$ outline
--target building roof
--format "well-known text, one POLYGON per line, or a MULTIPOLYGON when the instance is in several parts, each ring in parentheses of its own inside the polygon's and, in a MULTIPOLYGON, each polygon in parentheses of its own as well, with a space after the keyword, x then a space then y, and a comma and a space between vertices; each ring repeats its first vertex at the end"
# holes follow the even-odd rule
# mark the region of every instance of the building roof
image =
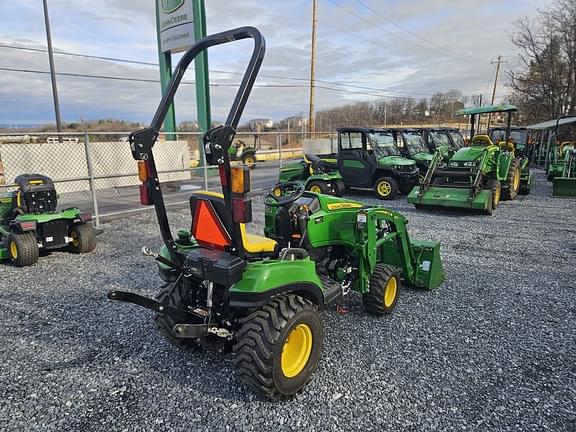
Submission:
POLYGON ((572 124, 576 124, 576 116, 572 116, 568 117, 563 118, 550 120, 534 124, 527 126, 527 129, 536 130, 542 130, 554 128, 556 127, 557 121, 559 126, 572 124))

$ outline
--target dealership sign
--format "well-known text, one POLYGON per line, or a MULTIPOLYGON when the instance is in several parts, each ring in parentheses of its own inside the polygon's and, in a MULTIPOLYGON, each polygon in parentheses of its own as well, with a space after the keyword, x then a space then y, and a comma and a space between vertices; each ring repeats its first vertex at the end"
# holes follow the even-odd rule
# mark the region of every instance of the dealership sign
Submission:
POLYGON ((159 21, 160 47, 161 52, 176 52, 185 50, 194 43, 194 32, 193 9, 192 0, 158 0, 159 21))

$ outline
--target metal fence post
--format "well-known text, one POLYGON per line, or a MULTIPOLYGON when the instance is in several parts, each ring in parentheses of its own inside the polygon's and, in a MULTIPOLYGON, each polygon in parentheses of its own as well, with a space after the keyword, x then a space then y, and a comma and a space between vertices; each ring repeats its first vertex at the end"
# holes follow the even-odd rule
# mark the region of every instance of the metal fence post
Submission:
POLYGON ((282 135, 280 132, 277 136, 278 152, 279 162, 279 166, 281 170, 282 167, 282 135))
POLYGON ((89 185, 91 193, 92 199, 93 211, 95 219, 95 227, 99 228, 100 225, 99 220, 99 215, 95 183, 93 165, 92 159, 91 146, 88 133, 85 133, 85 141, 84 141, 86 160, 87 165, 89 180, 89 185))

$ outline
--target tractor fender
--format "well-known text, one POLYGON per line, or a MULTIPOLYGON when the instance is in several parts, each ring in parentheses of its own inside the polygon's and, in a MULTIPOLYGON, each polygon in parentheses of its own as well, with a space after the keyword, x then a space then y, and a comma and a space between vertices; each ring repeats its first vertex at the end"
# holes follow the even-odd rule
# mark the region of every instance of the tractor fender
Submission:
POLYGON ((342 176, 337 172, 332 172, 330 173, 314 174, 310 175, 307 179, 307 183, 313 181, 322 181, 329 182, 338 180, 342 180, 342 176))
POLYGON ((508 174, 513 157, 514 158, 513 154, 509 153, 504 153, 500 152, 498 156, 497 176, 498 180, 503 181, 508 178, 508 174))
POLYGON ((270 299, 277 296, 290 293, 299 295, 317 305, 320 310, 323 310, 325 305, 322 290, 316 285, 308 283, 302 283, 293 285, 287 285, 268 290, 269 291, 258 293, 253 293, 229 292, 229 303, 230 307, 239 308, 257 308, 269 303, 270 299))
POLYGON ((372 184, 374 184, 378 178, 386 176, 389 177, 394 177, 394 173, 392 169, 386 169, 379 168, 373 173, 372 180, 372 184))

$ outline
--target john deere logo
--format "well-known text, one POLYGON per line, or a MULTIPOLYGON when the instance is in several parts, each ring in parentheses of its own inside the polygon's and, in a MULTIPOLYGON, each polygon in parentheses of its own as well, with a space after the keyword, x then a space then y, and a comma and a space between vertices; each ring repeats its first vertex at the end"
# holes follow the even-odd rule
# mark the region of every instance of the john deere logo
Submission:
POLYGON ((184 4, 185 0, 161 0, 162 10, 164 14, 170 14, 176 11, 177 10, 184 4))

